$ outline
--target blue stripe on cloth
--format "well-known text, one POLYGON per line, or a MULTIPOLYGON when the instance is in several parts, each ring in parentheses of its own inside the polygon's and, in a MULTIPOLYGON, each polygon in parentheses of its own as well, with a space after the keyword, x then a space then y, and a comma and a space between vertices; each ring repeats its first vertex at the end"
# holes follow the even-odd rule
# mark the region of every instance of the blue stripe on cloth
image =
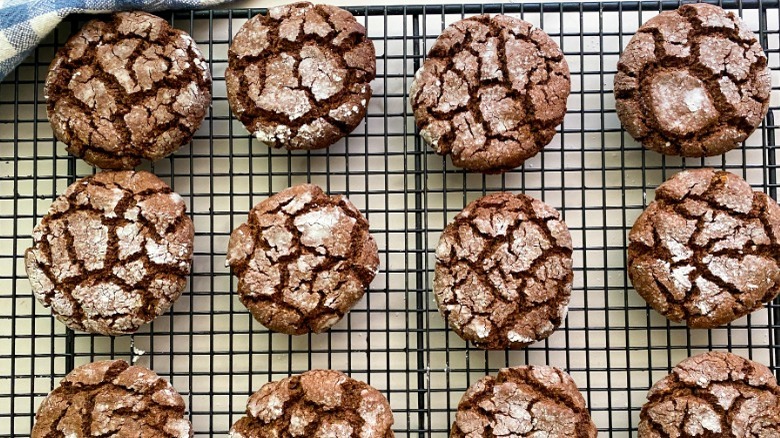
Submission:
POLYGON ((0 29, 8 28, 22 22, 27 21, 33 17, 28 16, 29 4, 16 4, 0 8, 0 29))
POLYGON ((6 59, 0 60, 0 71, 6 71, 11 72, 26 58, 34 51, 34 47, 19 53, 11 57, 6 59))
POLYGON ((18 52, 28 50, 33 47, 38 43, 38 37, 31 27, 29 22, 21 22, 14 26, 3 30, 4 34, 11 44, 18 52))

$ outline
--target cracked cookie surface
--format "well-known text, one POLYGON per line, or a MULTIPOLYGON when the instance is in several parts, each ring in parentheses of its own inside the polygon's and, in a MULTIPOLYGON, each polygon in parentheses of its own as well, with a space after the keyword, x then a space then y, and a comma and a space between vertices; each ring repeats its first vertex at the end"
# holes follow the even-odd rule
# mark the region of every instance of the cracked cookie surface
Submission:
POLYGON ((33 231, 33 246, 25 252, 26 269, 35 297, 70 329, 108 335, 133 334, 139 327, 165 312, 182 293, 191 267, 194 233, 192 221, 186 214, 184 200, 153 174, 143 171, 104 171, 77 181, 55 200, 47 213, 33 231))
POLYGON ((164 19, 142 12, 119 12, 107 18, 91 20, 59 50, 50 67, 46 82, 47 113, 57 139, 66 144, 69 152, 95 166, 107 169, 132 169, 144 159, 154 161, 169 155, 191 140, 203 120, 211 102, 211 78, 208 66, 192 38, 183 31, 172 28, 164 19))
POLYGON ((139 366, 132 366, 122 360, 106 360, 87 364, 76 368, 61 381, 60 385, 45 398, 39 407, 31 434, 31 438, 68 437, 110 437, 187 438, 194 436, 191 425, 186 416, 184 401, 172 385, 152 371, 139 366))
POLYGON ((305 373, 265 384, 249 398, 246 415, 234 424, 230 432, 230 438, 296 437, 361 438, 391 438, 395 435, 391 429, 394 420, 388 401, 379 391, 365 383, 351 378, 338 371, 330 370, 312 370, 305 373))
POLYGON ((506 15, 481 15, 456 22, 445 29, 431 48, 423 65, 416 73, 410 91, 410 98, 420 135, 438 154, 451 156, 454 165, 468 170, 489 173, 499 173, 515 168, 540 151, 551 141, 566 112, 566 102, 571 89, 569 68, 559 47, 545 32, 527 22, 506 15))
POLYGON ((760 308, 780 292, 780 206, 764 193, 754 191, 747 182, 732 173, 705 168, 677 173, 656 189, 655 199, 637 219, 629 235, 628 272, 635 289, 655 310, 675 322, 684 321, 690 328, 711 328, 726 324, 760 308))
POLYGON ((228 97, 233 113, 258 140, 276 148, 282 147, 292 150, 325 148, 353 131, 364 118, 372 91, 370 85, 376 74, 376 55, 373 42, 367 38, 365 28, 347 11, 334 6, 302 2, 270 8, 267 15, 256 15, 244 24, 234 38, 228 53, 229 65, 225 73, 228 97))
POLYGON ((748 137, 761 122, 768 110, 771 87, 771 78, 766 56, 756 37, 734 13, 709 4, 687 4, 674 11, 663 12, 641 26, 621 55, 614 83, 617 113, 624 128, 647 148, 664 154, 697 157, 719 155, 731 150, 748 137))
POLYGON ((459 403, 455 421, 450 432, 450 438, 517 437, 582 438, 596 438, 597 430, 591 419, 583 398, 571 376, 557 368, 546 366, 520 366, 501 369, 496 377, 487 376, 478 381, 467 390, 459 403))
POLYGON ((723 352, 709 352, 683 360, 673 369, 671 374, 655 383, 648 393, 648 400, 641 410, 638 431, 638 438, 661 438, 672 437, 679 438, 700 437, 725 438, 729 437, 750 438, 773 437, 780 436, 780 389, 772 372, 765 366, 731 353, 723 352))
POLYGON ((439 310, 457 334, 481 348, 490 349, 520 348, 547 337, 565 320, 572 284, 572 241, 568 229, 554 208, 536 199, 522 194, 497 193, 472 201, 444 230, 437 246, 434 285, 434 293, 439 310))
POLYGON ((260 323, 272 330, 293 335, 324 331, 339 321, 361 297, 376 274, 379 262, 377 245, 369 232, 369 224, 357 208, 347 199, 341 196, 328 196, 317 185, 303 184, 283 190, 258 204, 250 212, 248 222, 241 225, 232 232, 227 249, 227 263, 238 278, 238 291, 240 300, 260 323))

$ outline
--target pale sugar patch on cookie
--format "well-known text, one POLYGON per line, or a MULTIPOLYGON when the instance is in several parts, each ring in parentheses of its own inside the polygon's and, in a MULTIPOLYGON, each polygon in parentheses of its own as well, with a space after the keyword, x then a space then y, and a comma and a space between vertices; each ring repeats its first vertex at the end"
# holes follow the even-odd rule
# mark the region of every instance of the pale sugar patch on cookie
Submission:
POLYGON ((722 154, 736 147, 754 131, 768 111, 771 82, 766 56, 757 38, 737 16, 715 5, 703 4, 687 4, 676 10, 662 12, 642 25, 621 55, 614 81, 617 114, 629 134, 649 149, 665 154, 689 157, 702 157, 722 154))

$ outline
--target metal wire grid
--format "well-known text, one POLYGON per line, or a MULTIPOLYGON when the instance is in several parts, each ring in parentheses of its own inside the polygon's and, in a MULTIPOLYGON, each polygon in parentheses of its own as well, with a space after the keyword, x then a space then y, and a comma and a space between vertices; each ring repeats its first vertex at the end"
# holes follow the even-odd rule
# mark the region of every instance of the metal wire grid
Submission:
POLYGON ((337 368, 382 390, 395 412, 395 430, 398 436, 446 436, 462 392, 476 380, 507 365, 551 364, 568 370, 579 384, 602 435, 626 437, 635 431, 647 388, 685 356, 712 349, 728 349, 779 369, 780 304, 775 303, 722 329, 691 331, 652 312, 631 288, 625 273, 626 233, 651 198, 655 187, 679 169, 706 165, 731 170, 776 198, 778 150, 775 119, 780 105, 780 20, 777 1, 725 3, 726 9, 735 9, 760 37, 773 71, 772 105, 765 123, 742 147, 721 157, 702 159, 667 158, 644 150, 620 129, 611 91, 618 55, 640 24, 663 10, 678 7, 677 2, 525 4, 349 8, 366 27, 377 48, 378 73, 366 121, 344 140, 324 151, 293 153, 271 150, 251 139, 229 112, 224 83, 227 49, 238 27, 261 10, 178 12, 161 15, 194 36, 209 61, 214 78, 212 109, 192 144, 150 168, 185 198, 196 229, 194 265, 187 291, 169 312, 132 337, 113 338, 69 332, 33 299, 23 266, 23 252, 31 243, 30 233, 55 197, 71 182, 94 171, 55 142, 46 117, 42 83, 54 52, 88 17, 68 18, 0 88, 0 370, 0 436, 28 436, 38 404, 66 373, 79 364, 106 358, 135 359, 170 379, 185 398, 197 436, 223 436, 244 410, 247 396, 268 381, 314 368, 337 368), (499 177, 465 173, 431 152, 416 136, 406 91, 429 46, 447 24, 481 12, 514 14, 542 27, 561 45, 572 72, 572 91, 565 120, 554 142, 522 168, 499 177), (447 329, 429 292, 434 264, 433 250, 443 227, 471 200, 497 190, 522 191, 554 205, 562 212, 574 238, 575 282, 568 320, 552 337, 518 352, 485 352, 469 346, 447 329), (381 268, 368 293, 349 315, 326 334, 295 337, 271 333, 253 320, 236 298, 234 281, 223 263, 229 234, 256 202, 284 188, 302 182, 315 182, 330 192, 346 194, 367 216, 380 249, 381 268))

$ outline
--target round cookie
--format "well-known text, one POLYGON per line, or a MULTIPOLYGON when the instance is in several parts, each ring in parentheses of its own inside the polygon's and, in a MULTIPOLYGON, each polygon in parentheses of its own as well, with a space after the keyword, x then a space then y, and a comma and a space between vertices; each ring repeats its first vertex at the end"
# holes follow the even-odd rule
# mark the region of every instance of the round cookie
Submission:
POLYGON ((230 430, 230 438, 280 437, 387 438, 395 437, 391 427, 394 421, 388 401, 378 390, 361 381, 355 380, 338 371, 330 370, 312 370, 278 381, 270 382, 264 385, 249 398, 245 416, 238 420, 230 430))
POLYGON ((572 286, 572 241, 568 229, 554 208, 534 198, 521 194, 495 193, 471 202, 443 231, 436 250, 436 263, 433 289, 439 310, 454 331, 464 339, 483 349, 521 348, 549 336, 565 319, 572 286))
POLYGON ((328 196, 317 185, 301 184, 284 190, 257 204, 249 214, 248 222, 239 226, 231 234, 227 251, 227 263, 239 279, 238 288, 239 298, 258 321, 271 330, 293 335, 324 331, 339 321, 361 297, 376 274, 379 261, 377 245, 369 232, 369 223, 349 200, 341 196, 328 196))
POLYGON ((234 38, 228 53, 229 65, 225 73, 228 99, 233 113, 258 140, 272 147, 292 150, 325 148, 353 131, 364 118, 372 91, 369 83, 375 78, 376 58, 374 44, 366 37, 366 29, 347 11, 334 6, 302 2, 270 8, 267 15, 256 15, 244 24, 234 38))
POLYGON ((182 398, 169 382, 150 370, 139 366, 132 366, 122 360, 105 360, 91 363, 78 367, 69 373, 61 382, 42 402, 37 412, 30 438, 99 436, 104 437, 142 436, 146 438, 188 438, 194 435, 185 411, 185 405, 182 398))
POLYGON ((697 157, 719 155, 731 150, 748 137, 761 122, 768 110, 771 87, 771 78, 766 56, 756 37, 735 14, 716 6, 702 3, 682 5, 678 10, 664 12, 649 20, 639 28, 620 57, 614 83, 617 113, 624 128, 647 148, 664 154, 697 157))
POLYGON ((185 202, 161 180, 149 172, 119 171, 106 171, 77 181, 55 200, 47 213, 33 231, 33 246, 25 252, 26 269, 35 297, 70 329, 108 335, 133 334, 139 327, 165 312, 182 293, 191 267, 194 233, 192 221, 185 213, 185 202))
POLYGON ((500 369, 497 377, 487 376, 474 383, 465 393, 459 403, 455 421, 451 427, 450 438, 496 437, 596 438, 598 432, 585 405, 585 401, 571 376, 557 368, 546 366, 520 366, 500 369))
POLYGON ((705 168, 677 173, 655 189, 655 199, 637 219, 629 235, 628 260, 628 274, 636 290, 655 310, 675 322, 683 321, 692 328, 713 328, 733 321, 758 309, 778 295, 780 288, 780 205, 763 193, 754 191, 748 183, 738 176, 728 172, 705 168))
POLYGON ((92 165, 107 169, 132 169, 144 159, 154 161, 169 155, 190 141, 203 120, 211 101, 211 78, 208 65, 191 37, 183 31, 173 28, 162 18, 143 12, 118 12, 104 19, 95 19, 89 22, 58 51, 50 67, 45 84, 48 116, 56 138, 67 145, 67 150, 92 165))
POLYGON ((765 366, 731 353, 723 352, 709 352, 685 359, 674 368, 671 374, 656 382, 648 393, 648 402, 642 407, 638 429, 638 438, 683 437, 777 437, 780 432, 780 389, 772 372, 765 366))
POLYGON ((569 68, 559 47, 544 31, 523 20, 504 15, 481 15, 456 22, 445 29, 431 48, 423 65, 416 73, 409 94, 420 136, 439 154, 451 156, 454 165, 472 171, 499 173, 515 168, 540 151, 552 140, 556 128, 563 120, 570 88, 569 68))

